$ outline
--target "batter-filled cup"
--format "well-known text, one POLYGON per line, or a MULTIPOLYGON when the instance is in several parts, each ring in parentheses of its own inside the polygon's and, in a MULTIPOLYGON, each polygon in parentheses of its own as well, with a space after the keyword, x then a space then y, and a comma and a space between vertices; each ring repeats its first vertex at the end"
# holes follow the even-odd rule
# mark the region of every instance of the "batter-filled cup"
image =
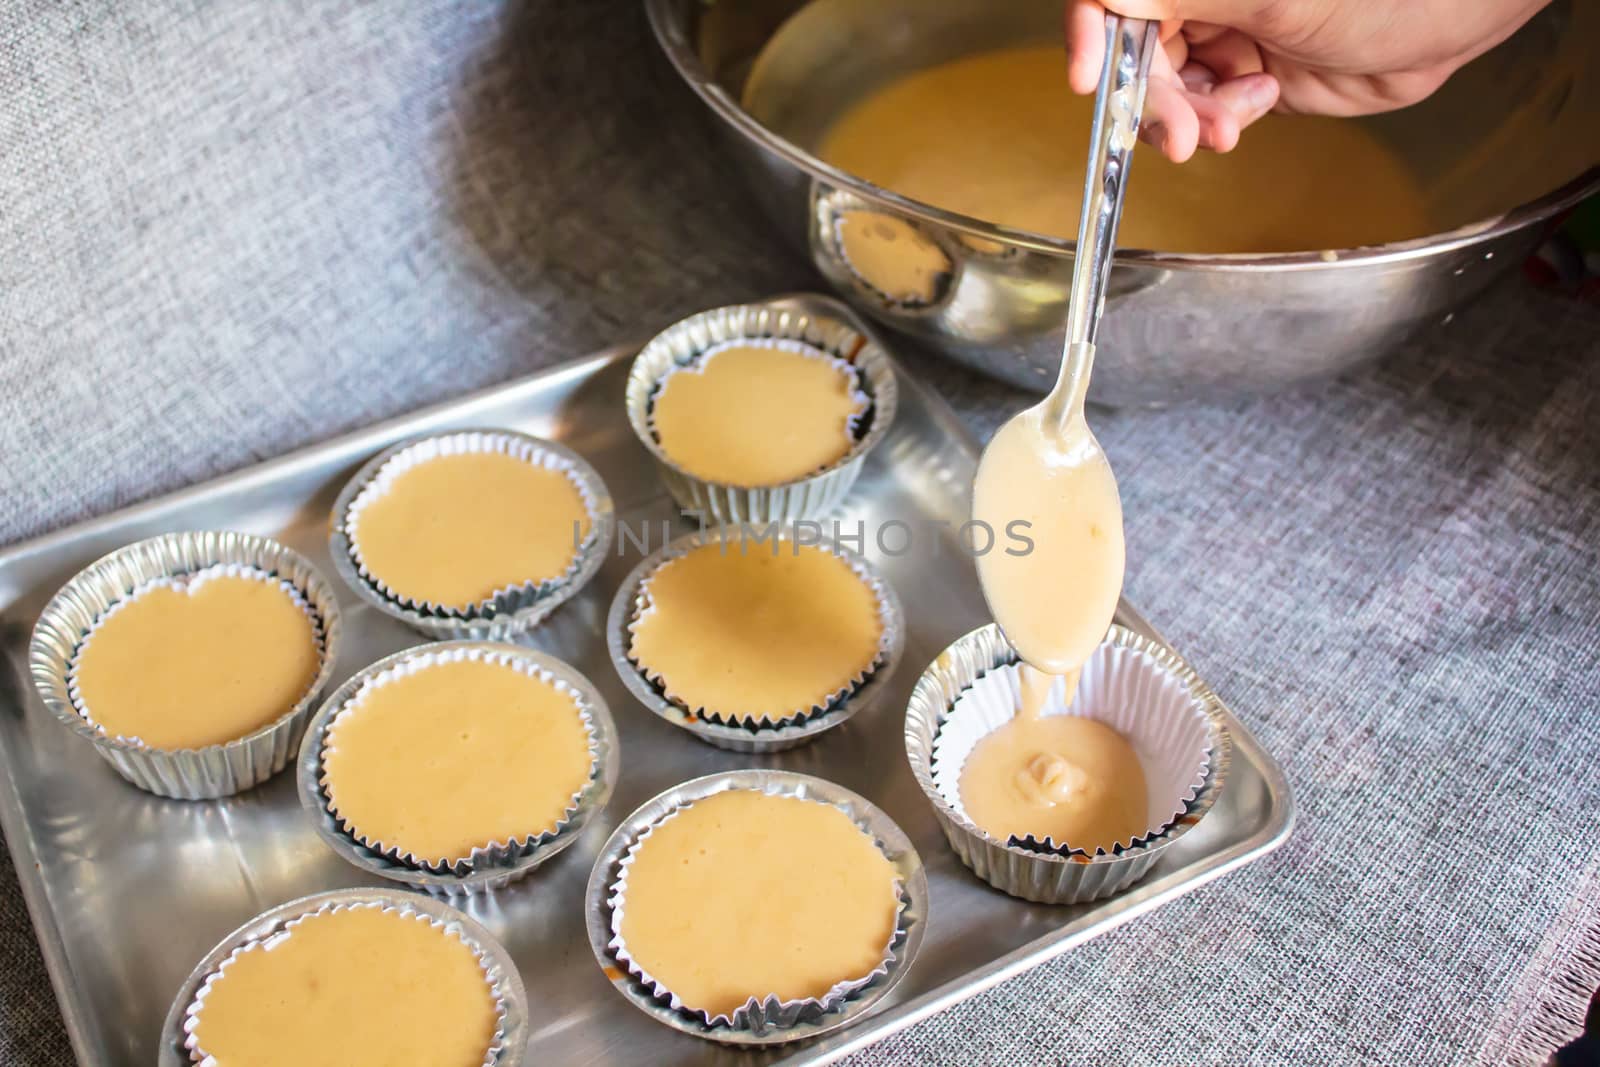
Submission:
POLYGON ((441 902, 394 890, 354 889, 315 894, 264 912, 229 935, 198 964, 181 987, 166 1018, 157 1055, 161 1067, 233 1061, 228 1052, 260 1055, 260 1043, 283 1042, 282 1055, 323 1035, 354 1063, 374 1055, 391 1062, 397 1055, 415 1055, 433 1062, 444 1056, 481 1067, 513 1067, 523 1061, 527 1043, 528 1013, 525 991, 511 956, 480 924, 441 902), (320 989, 305 990, 303 968, 317 963, 296 954, 332 954, 318 975, 320 989), (393 1024, 373 1015, 339 1016, 340 1007, 366 999, 374 1012, 397 1013, 393 1024), (284 1014, 282 1021, 263 1027, 259 1018, 263 1001, 284 1014), (361 948, 375 937, 374 952, 395 951, 392 961, 376 961, 361 948), (270 987, 284 981, 282 1000, 257 995, 257 987, 270 987), (338 983, 372 983, 367 990, 328 988, 338 983), (407 1029, 429 1047, 403 1046, 407 1029), (296 995, 307 999, 300 1011, 289 1002, 296 995), (296 943, 296 937, 318 939, 322 944, 296 943), (351 918, 360 926, 337 928, 351 918))
MULTIPOLYGON (((758 541, 735 528, 721 528, 689 534, 672 541, 643 560, 621 583, 608 615, 607 638, 613 664, 627 688, 653 712, 715 746, 741 752, 776 752, 806 743, 873 704, 889 680, 904 648, 904 619, 899 599, 882 575, 865 558, 837 544, 804 536, 797 528, 773 526, 758 541), (652 579, 666 565, 696 552, 789 554, 798 550, 825 553, 841 563, 859 582, 878 632, 851 676, 776 714, 751 715, 746 709, 699 707, 673 688, 657 664, 642 655, 635 639, 642 620, 662 608, 652 591, 652 579)), ((742 668, 743 677, 761 677, 778 667, 771 663, 747 663, 742 668)), ((736 616, 718 620, 738 629, 736 616)), ((701 635, 684 632, 681 637, 698 641, 701 635)), ((707 649, 724 648, 713 643, 707 649)))
MULTIPOLYGON (((927 882, 920 860, 904 833, 875 806, 831 782, 790 772, 747 770, 712 775, 686 782, 657 796, 626 818, 603 849, 589 878, 587 919, 591 945, 613 984, 636 1006, 681 1032, 727 1044, 756 1045, 802 1040, 844 1026, 860 1017, 903 976, 920 944, 926 922, 927 882), (679 870, 679 853, 687 864, 713 865, 727 860, 752 866, 757 888, 772 863, 759 851, 786 846, 816 850, 795 856, 797 877, 812 870, 805 857, 828 869, 817 874, 833 890, 813 892, 803 886, 791 912, 757 889, 754 908, 737 903, 739 893, 697 914, 708 929, 681 932, 689 951, 668 974, 658 933, 679 926, 683 910, 702 904, 668 895, 648 896, 679 870), (742 978, 751 959, 765 973, 775 958, 780 968, 797 967, 814 994, 787 998, 752 990, 723 988, 714 1008, 703 1005, 708 990, 680 987, 703 977, 715 987, 742 978), (850 953, 856 963, 841 974, 824 964, 839 946, 769 951, 755 943, 763 934, 796 946, 783 924, 793 919, 820 937, 862 938, 850 953), (688 820, 716 805, 753 805, 741 818, 770 819, 773 830, 745 849, 737 846, 741 815, 720 811, 695 832, 715 832, 728 841, 689 834, 688 820), (696 947, 751 954, 745 962, 708 960, 696 947), (819 829, 846 838, 825 843, 813 834, 819 829), (653 912, 657 928, 649 929, 646 909, 653 912), (798 813, 801 823, 781 821, 798 813)), ((703 870, 684 875, 691 880, 709 875, 703 870)))
MULTIPOLYGON (((653 338, 634 360, 626 387, 626 406, 631 427, 656 462, 664 483, 680 507, 712 524, 787 522, 827 515, 841 504, 858 477, 865 457, 885 436, 894 418, 898 395, 895 373, 886 353, 875 342, 840 319, 762 303, 713 309, 684 319, 653 338), (847 371, 858 400, 841 443, 843 451, 814 469, 773 480, 740 481, 698 474, 664 447, 655 408, 670 378, 679 374, 698 374, 717 353, 750 348, 804 355, 847 371)), ((749 449, 786 447, 756 427, 750 431, 749 449)))
POLYGON ((1225 778, 1232 747, 1214 694, 1174 652, 1116 625, 1085 665, 1076 692, 1069 696, 1058 679, 1041 714, 1082 716, 1109 726, 1133 748, 1143 773, 1146 799, 1144 825, 1107 847, 1076 848, 1072 842, 987 832, 972 819, 962 794, 962 773, 977 746, 1016 715, 1019 694, 1016 652, 992 624, 964 636, 939 655, 918 682, 908 708, 905 740, 911 766, 957 855, 979 876, 1006 893, 1039 902, 1076 903, 1103 898, 1130 886, 1149 872, 1161 850, 1180 838, 1211 809, 1225 778))
MULTIPOLYGON (((334 671, 341 632, 339 608, 331 586, 304 557, 271 539, 237 532, 204 531, 167 534, 123 547, 82 570, 51 599, 36 625, 30 646, 30 671, 44 705, 75 733, 87 739, 128 781, 154 794, 183 799, 216 798, 249 789, 282 770, 295 750, 315 702, 334 671), (207 613, 218 610, 206 585, 221 579, 282 599, 254 607, 253 615, 268 607, 305 631, 305 669, 285 694, 280 711, 249 715, 236 736, 209 737, 199 744, 162 736, 96 709, 107 679, 85 678, 85 656, 98 637, 135 625, 141 599, 161 591, 170 625, 197 625, 214 635, 227 630, 207 613)), ((214 702, 217 719, 225 720, 241 713, 225 684, 197 699, 214 702)), ((163 678, 158 687, 189 686, 204 674, 183 671, 183 679, 163 678)), ((277 657, 294 644, 283 634, 260 653, 277 657)), ((192 713, 196 696, 190 693, 171 707, 175 713, 192 713)), ((140 631, 119 635, 141 642, 163 636, 140 631)), ((159 712, 160 695, 146 692, 138 699, 153 701, 149 709, 159 712)), ((249 655, 249 648, 229 647, 228 655, 249 655)), ((119 701, 128 694, 113 683, 119 701)))
POLYGON ((325 842, 349 862, 379 876, 445 896, 489 893, 521 878, 571 845, 607 802, 616 780, 619 760, 615 727, 602 696, 580 672, 552 656, 512 645, 459 641, 420 646, 389 656, 356 674, 330 696, 309 723, 298 761, 297 780, 302 806, 325 842), (430 713, 440 699, 463 701, 469 684, 490 684, 491 703, 444 718, 430 713), (473 842, 452 848, 426 848, 394 826, 437 837, 440 831, 473 842), (426 752, 446 749, 477 754, 464 765, 430 763, 426 752), (486 806, 486 818, 499 829, 458 826, 464 811, 486 806), (416 825, 431 812, 445 812, 449 826, 429 830, 416 825), (533 701, 521 721, 505 720, 513 701, 533 701), (371 761, 398 753, 413 762, 382 767, 371 761), (392 703, 401 690, 420 682, 426 691, 407 694, 408 705, 392 703), (531 806, 553 797, 559 807, 532 813, 531 806), (454 793, 434 785, 440 778, 460 782, 454 793), (539 767, 517 760, 517 752, 544 761, 539 767), (547 788, 552 774, 570 779, 571 789, 557 782, 547 788), (461 676, 461 669, 487 672, 483 678, 461 676), (512 803, 529 807, 528 812, 503 812, 512 803), (344 736, 344 767, 336 756, 344 736), (358 775, 347 787, 340 773, 358 775))
POLYGON ((573 450, 554 442, 507 430, 466 430, 429 435, 395 445, 365 464, 339 494, 331 516, 330 552, 340 576, 364 601, 433 639, 506 640, 531 629, 579 591, 599 570, 611 541, 615 510, 608 490, 595 470, 573 450), (493 472, 452 470, 477 458, 504 468, 493 472), (546 484, 513 485, 499 480, 519 471, 546 484), (521 556, 536 544, 542 560, 496 558, 510 553, 521 556), (543 493, 559 493, 561 508, 543 506, 543 493), (438 472, 458 474, 456 482, 431 476, 438 472), (473 478, 496 478, 481 490, 473 478))
MULTIPOLYGON (((931 315, 946 307, 959 283, 963 261, 979 249, 953 245, 945 235, 905 217, 887 213, 846 190, 836 190, 816 199, 813 213, 811 238, 819 268, 830 281, 870 304, 904 316, 931 315)), ((988 241, 998 251, 1006 246, 988 241)))

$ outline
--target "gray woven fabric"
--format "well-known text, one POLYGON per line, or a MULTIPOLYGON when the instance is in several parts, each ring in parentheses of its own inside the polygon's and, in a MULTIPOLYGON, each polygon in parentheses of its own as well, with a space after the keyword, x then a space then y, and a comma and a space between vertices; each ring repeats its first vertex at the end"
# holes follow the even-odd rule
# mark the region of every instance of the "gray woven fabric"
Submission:
MULTIPOLYGON (((1600 429, 1600 312, 1511 282, 1377 371, 1234 406, 1101 416, 1097 424, 1125 491, 1132 596, 1220 689, 1284 763, 1301 806, 1297 835, 1275 856, 867 1051, 856 1062, 1023 1063, 1537 1063, 1573 1029, 1600 967, 1600 429)), ((161 0, 70 4, 0 0, 0 543, 14 540, 639 333, 700 307, 814 283, 760 221, 705 143, 695 103, 653 56, 637 5, 570 2, 351 6, 161 0)), ((0 1063, 59 1064, 70 1056, 8 862, 0 860, 0 1063)), ((948 367, 914 361, 984 434, 1024 398, 948 367)))

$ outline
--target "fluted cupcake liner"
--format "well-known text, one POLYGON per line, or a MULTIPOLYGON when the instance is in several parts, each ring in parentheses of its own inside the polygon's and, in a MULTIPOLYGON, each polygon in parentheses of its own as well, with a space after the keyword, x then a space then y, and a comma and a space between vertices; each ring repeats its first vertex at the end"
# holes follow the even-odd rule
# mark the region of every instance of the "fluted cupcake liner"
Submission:
POLYGON ((579 671, 554 657, 510 644, 459 641, 423 646, 396 653, 365 668, 334 692, 312 718, 302 743, 297 769, 297 785, 302 804, 320 835, 342 858, 365 870, 445 897, 493 892, 522 877, 570 846, 607 802, 616 782, 619 761, 616 729, 603 698, 579 671), (590 773, 585 785, 574 794, 560 820, 549 829, 475 847, 469 855, 442 860, 417 856, 404 847, 366 836, 339 813, 325 776, 325 755, 336 745, 339 719, 359 711, 362 701, 375 689, 398 678, 441 664, 465 660, 499 663, 546 682, 573 697, 589 739, 590 773))
POLYGON ((955 852, 978 876, 1011 895, 1045 903, 1077 903, 1100 899, 1120 891, 1147 875, 1162 850, 1186 834, 1211 809, 1224 782, 1232 749, 1217 697, 1174 651, 1115 625, 1086 667, 1073 704, 1068 708, 1061 682, 1054 687, 1045 712, 1081 714, 1104 721, 1130 740, 1144 765, 1154 821, 1149 832, 1112 851, 1090 854, 1067 843, 1011 838, 1004 841, 980 829, 967 816, 959 794, 960 767, 978 739, 1015 713, 1015 651, 994 624, 968 633, 940 654, 919 679, 908 706, 905 736, 910 765, 955 852))
MULTIPOLYGON (((836 286, 874 307, 905 315, 931 315, 939 312, 956 288, 966 255, 951 245, 952 240, 962 241, 965 235, 948 236, 937 228, 925 226, 906 216, 885 214, 882 209, 846 190, 837 189, 815 199, 811 222, 813 247, 821 254, 815 259, 821 272, 836 286), (845 226, 855 220, 873 219, 898 231, 895 238, 920 244, 926 253, 939 261, 939 269, 929 274, 926 292, 890 291, 885 279, 851 254, 845 226)), ((905 250, 898 250, 903 260, 905 250)))
POLYGON ((609 491, 593 468, 579 454, 555 442, 508 430, 465 430, 428 435, 394 445, 365 464, 342 490, 334 506, 331 521, 330 552, 340 577, 366 602, 433 639, 499 640, 513 638, 533 627, 580 590, 600 568, 610 545, 615 511, 609 491), (358 521, 364 508, 387 492, 402 474, 430 460, 445 456, 489 452, 504 454, 565 475, 576 488, 587 509, 590 529, 564 574, 557 577, 509 586, 471 605, 442 605, 409 597, 394 590, 369 570, 360 552, 358 521))
POLYGON ((30 672, 43 703, 65 725, 92 743, 101 756, 132 784, 158 795, 180 799, 207 799, 233 794, 261 783, 284 768, 300 739, 310 711, 334 671, 341 632, 339 608, 331 586, 305 557, 268 538, 225 530, 170 533, 125 546, 84 569, 54 596, 41 615, 30 642, 30 672), (283 584, 311 617, 320 667, 304 695, 278 719, 227 743, 188 749, 157 749, 135 738, 113 737, 94 721, 76 688, 76 661, 97 627, 120 606, 152 588, 179 585, 219 574, 255 576, 283 584))
POLYGON ((482 1067, 515 1067, 523 1061, 528 1039, 528 1011, 524 989, 516 967, 506 950, 478 923, 447 905, 408 893, 377 889, 352 889, 315 894, 274 908, 249 921, 218 944, 193 970, 180 989, 165 1022, 157 1059, 161 1067, 177 1067, 181 1064, 214 1062, 198 1044, 195 1033, 199 1015, 210 989, 233 961, 246 952, 268 949, 307 917, 358 908, 376 908, 424 921, 465 944, 476 956, 495 1001, 497 1027, 482 1067))
MULTIPOLYGON (((1066 679, 1056 678, 1039 713, 1042 717, 1070 715, 1094 719, 1116 730, 1136 751, 1146 780, 1148 823, 1144 832, 1115 843, 1113 852, 1155 839, 1184 814, 1206 784, 1211 758, 1209 719, 1197 711, 1182 680, 1153 662, 1143 652, 1103 643, 1084 664, 1074 693, 1066 693, 1066 679)), ((1021 698, 1020 666, 1006 663, 983 674, 958 698, 935 736, 932 759, 934 781, 942 797, 959 815, 968 816, 960 790, 960 777, 971 752, 984 737, 1015 719, 1021 698)), ((1109 850, 1078 848, 1072 842, 1013 835, 1007 842, 1034 850, 1090 854, 1109 850)))
POLYGON ((604 847, 590 876, 586 900, 590 944, 616 987, 638 1007, 675 1029, 706 1039, 734 1045, 768 1045, 811 1038, 849 1024, 868 1012, 905 974, 921 944, 927 919, 928 885, 922 863, 905 834, 884 813, 862 797, 823 779, 791 772, 752 769, 710 775, 675 786, 645 803, 623 822, 604 847), (643 842, 658 828, 697 801, 724 791, 741 789, 826 803, 844 812, 858 828, 871 836, 896 869, 899 904, 895 927, 880 965, 864 976, 841 981, 821 997, 786 1000, 752 997, 731 1013, 713 1014, 687 1007, 672 991, 653 978, 629 953, 620 929, 626 906, 628 870, 643 842))
POLYGON ((841 319, 769 304, 749 304, 712 309, 680 321, 652 339, 633 361, 626 388, 626 407, 631 427, 656 461, 664 483, 681 508, 716 524, 785 522, 825 516, 841 504, 858 478, 866 455, 886 436, 897 407, 897 386, 893 367, 881 347, 841 319), (685 470, 662 449, 653 428, 652 403, 663 382, 671 374, 702 359, 709 352, 740 343, 799 345, 852 365, 869 404, 853 425, 857 440, 846 455, 811 475, 772 486, 735 486, 704 479, 685 470))
MULTIPOLYGON (((903 611, 896 593, 874 566, 863 557, 829 540, 804 539, 802 543, 828 552, 847 563, 875 594, 881 628, 876 656, 856 677, 832 692, 820 695, 817 702, 774 721, 764 716, 738 715, 696 709, 667 691, 659 675, 632 658, 631 640, 634 623, 652 608, 648 587, 650 577, 668 562, 707 545, 715 545, 740 536, 738 531, 719 528, 691 533, 675 539, 641 561, 622 582, 612 602, 607 621, 607 642, 613 665, 630 692, 656 714, 717 747, 748 753, 781 751, 804 744, 870 706, 889 681, 904 649, 905 631, 903 611)), ((744 549, 748 551, 772 551, 774 547, 795 545, 796 531, 792 528, 768 529, 765 541, 744 549)))

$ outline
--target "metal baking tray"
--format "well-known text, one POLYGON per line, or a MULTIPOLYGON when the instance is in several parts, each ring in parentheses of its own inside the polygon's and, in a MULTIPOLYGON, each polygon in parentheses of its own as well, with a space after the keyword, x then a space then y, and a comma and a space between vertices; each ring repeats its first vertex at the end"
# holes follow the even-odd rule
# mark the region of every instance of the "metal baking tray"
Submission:
MULTIPOLYGON (((527 984, 536 1061, 567 1064, 825 1063, 909 1025, 1256 859, 1286 839, 1294 816, 1281 768, 1230 713, 1236 760, 1214 812, 1162 857, 1149 880, 1103 903, 1068 907, 1027 904, 991 890, 956 861, 910 771, 902 741, 904 707, 921 669, 952 640, 988 620, 973 567, 952 538, 966 517, 978 445, 946 403, 901 371, 901 405, 892 433, 873 454, 842 515, 845 521, 949 522, 939 560, 867 550, 903 598, 909 633, 902 665, 876 705, 811 745, 773 756, 748 756, 709 747, 641 707, 610 667, 603 630, 609 600, 639 553, 613 549, 596 580, 530 635, 528 643, 571 662, 594 681, 610 704, 621 734, 621 775, 609 807, 578 843, 492 902, 463 906, 508 946, 527 984), (591 955, 581 908, 590 867, 616 822, 657 792, 693 776, 751 765, 819 774, 869 798, 901 825, 925 860, 931 889, 928 935, 916 964, 873 1014, 834 1035, 765 1052, 730 1051, 665 1028, 619 997, 591 955)), ((609 484, 622 522, 674 520, 675 510, 622 412, 630 347, 619 346, 509 384, 354 433, 227 477, 12 547, 0 555, 0 817, 75 1052, 86 1066, 154 1063, 164 1014, 188 971, 220 938, 259 912, 313 891, 380 883, 329 851, 299 807, 292 770, 243 795, 212 803, 163 800, 130 787, 87 745, 48 714, 27 680, 26 647, 33 622, 51 594, 81 567, 116 547, 157 533, 188 528, 230 528, 268 534, 309 555, 330 577, 326 518, 341 485, 365 459, 402 437, 451 427, 510 427, 561 441, 586 456, 609 484)), ((341 589, 347 634, 333 685, 382 656, 421 639, 341 589)), ((856 319, 834 300, 796 295, 780 302, 856 319)), ((1124 603, 1118 621, 1159 640, 1149 624, 1124 603)))

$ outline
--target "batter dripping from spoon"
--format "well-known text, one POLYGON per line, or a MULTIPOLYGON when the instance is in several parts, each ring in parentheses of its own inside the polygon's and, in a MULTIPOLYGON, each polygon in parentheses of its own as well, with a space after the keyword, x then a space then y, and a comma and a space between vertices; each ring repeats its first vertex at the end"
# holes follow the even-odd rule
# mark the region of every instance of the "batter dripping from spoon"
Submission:
POLYGON ((1063 679, 1063 701, 1070 704, 1083 665, 1105 637, 1120 595, 1126 559, 1120 499, 1109 462, 1083 417, 1098 322, 1150 55, 1156 46, 1154 26, 1113 17, 1107 19, 1108 57, 1121 53, 1131 62, 1106 62, 1099 92, 1077 246, 1066 350, 1058 383, 1044 402, 1015 416, 999 430, 981 458, 974 484, 973 518, 998 530, 1024 520, 1034 545, 1028 552, 993 551, 978 558, 979 579, 992 614, 1020 656, 1020 708, 1016 717, 977 743, 962 770, 960 788, 969 816, 994 837, 1047 837, 1091 852, 1129 839, 1144 829, 1146 800, 1142 770, 1129 744, 1107 725, 1073 716, 1040 715, 1056 677, 1063 679))

